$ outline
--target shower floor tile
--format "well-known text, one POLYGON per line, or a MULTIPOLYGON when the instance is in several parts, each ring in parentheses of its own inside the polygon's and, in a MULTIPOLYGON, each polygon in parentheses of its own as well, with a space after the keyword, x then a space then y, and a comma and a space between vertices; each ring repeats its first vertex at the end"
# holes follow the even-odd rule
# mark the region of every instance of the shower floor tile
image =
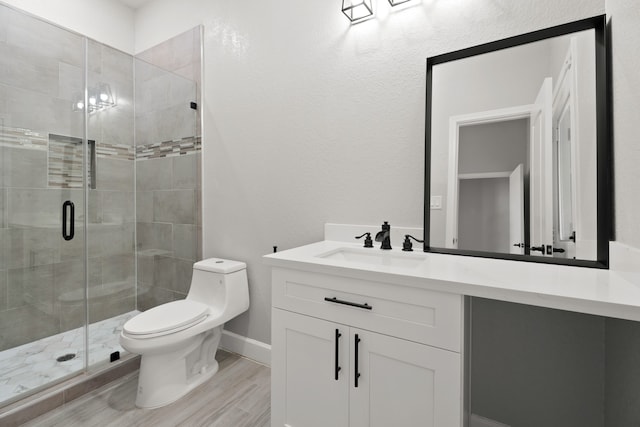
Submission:
MULTIPOLYGON (((78 372, 84 369, 85 350, 84 345, 84 328, 79 328, 0 352, 0 404, 13 399, 21 394, 38 388, 56 380, 78 372), (58 362, 56 358, 70 354, 75 354, 70 360, 58 362)), ((140 311, 132 311, 127 313, 89 325, 89 366, 109 360, 110 354, 115 351, 126 353, 119 344, 119 335, 125 322, 140 311)))

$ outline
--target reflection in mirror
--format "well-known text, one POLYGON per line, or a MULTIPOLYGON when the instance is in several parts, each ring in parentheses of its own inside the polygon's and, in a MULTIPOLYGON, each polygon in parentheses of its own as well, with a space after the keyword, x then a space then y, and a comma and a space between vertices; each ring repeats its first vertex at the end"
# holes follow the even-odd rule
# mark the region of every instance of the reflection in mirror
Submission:
MULTIPOLYGON (((427 146, 430 151, 429 187, 431 200, 443 200, 426 212, 429 222, 429 250, 493 256, 508 254, 523 258, 536 257, 603 261, 598 244, 598 132, 603 125, 596 97, 599 83, 596 78, 598 37, 594 23, 586 30, 582 20, 580 31, 567 29, 539 37, 530 34, 528 42, 517 42, 492 48, 486 45, 475 48, 480 53, 461 51, 428 59, 427 146)), ((594 21, 604 21, 604 17, 596 17, 594 21)))

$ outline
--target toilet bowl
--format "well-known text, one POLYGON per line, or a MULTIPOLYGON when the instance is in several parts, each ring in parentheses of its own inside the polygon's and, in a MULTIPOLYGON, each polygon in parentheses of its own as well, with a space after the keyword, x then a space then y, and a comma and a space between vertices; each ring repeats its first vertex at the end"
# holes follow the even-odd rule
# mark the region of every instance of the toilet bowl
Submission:
POLYGON ((191 285, 186 299, 163 304, 145 311, 126 322, 120 335, 120 343, 124 349, 132 353, 141 355, 141 360, 136 405, 141 408, 155 408, 172 403, 213 376, 218 371, 218 364, 214 357, 221 337, 223 324, 249 308, 248 286, 245 263, 221 259, 207 259, 194 264, 191 285))

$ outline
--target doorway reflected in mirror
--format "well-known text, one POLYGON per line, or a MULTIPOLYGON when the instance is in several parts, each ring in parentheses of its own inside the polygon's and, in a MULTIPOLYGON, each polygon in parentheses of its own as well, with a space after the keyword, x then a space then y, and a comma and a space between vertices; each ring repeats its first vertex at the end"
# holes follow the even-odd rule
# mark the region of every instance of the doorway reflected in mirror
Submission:
POLYGON ((578 22, 427 59, 427 192, 425 200, 440 196, 444 200, 440 209, 425 209, 425 225, 426 249, 431 251, 559 263, 576 260, 585 261, 587 266, 604 267, 608 264, 608 242, 611 217, 608 194, 598 194, 599 189, 608 189, 610 168, 607 156, 597 155, 607 151, 608 139, 604 44, 604 15, 578 22))

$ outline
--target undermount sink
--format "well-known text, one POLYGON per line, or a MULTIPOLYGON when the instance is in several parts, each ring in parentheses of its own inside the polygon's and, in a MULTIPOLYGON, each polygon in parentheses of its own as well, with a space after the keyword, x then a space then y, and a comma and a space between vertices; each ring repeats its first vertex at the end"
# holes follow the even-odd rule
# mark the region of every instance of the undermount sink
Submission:
POLYGON ((418 255, 413 255, 409 253, 398 253, 383 251, 376 248, 367 249, 345 248, 339 248, 323 254, 317 255, 317 257, 329 260, 340 261, 351 263, 364 264, 378 266, 388 266, 404 268, 416 268, 426 260, 418 255))

